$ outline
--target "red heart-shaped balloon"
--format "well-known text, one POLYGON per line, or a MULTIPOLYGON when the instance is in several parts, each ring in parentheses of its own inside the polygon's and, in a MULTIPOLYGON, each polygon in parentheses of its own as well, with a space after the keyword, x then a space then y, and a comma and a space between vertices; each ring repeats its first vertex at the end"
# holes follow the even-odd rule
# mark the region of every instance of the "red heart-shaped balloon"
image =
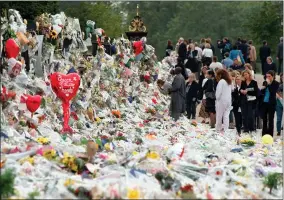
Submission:
POLYGON ((61 73, 55 72, 57 73, 53 73, 50 77, 51 86, 53 91, 54 91, 58 98, 59 98, 64 102, 68 102, 74 97, 75 97, 80 85, 80 76, 76 73, 71 73, 66 75, 61 73))
POLYGON ((28 110, 32 113, 33 113, 40 107, 41 103, 41 96, 39 95, 32 96, 28 95, 26 101, 26 105, 28 110))
POLYGON ((18 45, 15 41, 14 39, 9 39, 6 41, 5 50, 8 60, 10 58, 15 58, 19 55, 20 49, 18 45))

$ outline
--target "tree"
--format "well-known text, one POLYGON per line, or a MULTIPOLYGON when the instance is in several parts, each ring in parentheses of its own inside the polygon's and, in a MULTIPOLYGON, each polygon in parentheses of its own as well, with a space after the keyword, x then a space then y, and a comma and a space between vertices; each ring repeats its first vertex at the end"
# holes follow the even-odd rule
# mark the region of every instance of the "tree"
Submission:
POLYGON ((6 10, 10 9, 14 9, 19 11, 23 19, 32 20, 34 20, 36 17, 45 12, 53 14, 56 14, 58 11, 59 6, 57 1, 32 1, 28 2, 24 1, 11 1, 9 2, 1 2, 1 9, 6 9, 6 10))
POLYGON ((86 2, 76 2, 77 6, 72 5, 74 4, 68 4, 71 2, 63 2, 61 3, 65 6, 62 6, 62 11, 64 11, 67 17, 68 16, 78 18, 80 22, 81 28, 83 30, 85 30, 86 22, 87 20, 91 20, 96 22, 96 27, 104 29, 106 33, 109 37, 116 37, 120 36, 123 31, 124 27, 120 26, 122 25, 122 18, 123 16, 119 13, 115 12, 115 11, 111 6, 111 4, 104 2, 98 2, 94 3, 86 2))
MULTIPOLYGON (((263 2, 262 7, 258 10, 252 10, 251 14, 248 16, 250 16, 244 25, 244 27, 246 27, 249 29, 253 39, 260 43, 264 40, 267 40, 270 45, 274 47, 279 42, 279 38, 284 35, 283 34, 283 27, 282 23, 283 9, 282 11, 283 6, 283 2, 263 2)), ((272 48, 272 52, 274 49, 276 48, 272 48)))

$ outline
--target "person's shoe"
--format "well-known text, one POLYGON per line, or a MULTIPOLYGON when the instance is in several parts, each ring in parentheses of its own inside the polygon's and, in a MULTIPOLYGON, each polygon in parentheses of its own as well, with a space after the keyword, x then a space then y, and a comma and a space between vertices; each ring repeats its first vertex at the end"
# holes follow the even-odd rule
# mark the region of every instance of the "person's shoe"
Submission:
POLYGON ((206 123, 204 119, 201 123, 204 124, 206 123))
POLYGON ((209 124, 209 122, 204 123, 207 124, 209 124))
POLYGON ((281 133, 279 132, 278 131, 277 136, 281 136, 281 133))

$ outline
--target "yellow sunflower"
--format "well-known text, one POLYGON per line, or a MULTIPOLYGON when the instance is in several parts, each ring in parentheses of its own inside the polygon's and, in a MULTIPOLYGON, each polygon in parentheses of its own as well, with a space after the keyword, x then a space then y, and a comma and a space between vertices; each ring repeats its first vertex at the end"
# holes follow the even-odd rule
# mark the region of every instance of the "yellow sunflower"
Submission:
POLYGON ((52 39, 56 39, 58 35, 56 31, 54 30, 53 29, 50 33, 50 38, 52 39))

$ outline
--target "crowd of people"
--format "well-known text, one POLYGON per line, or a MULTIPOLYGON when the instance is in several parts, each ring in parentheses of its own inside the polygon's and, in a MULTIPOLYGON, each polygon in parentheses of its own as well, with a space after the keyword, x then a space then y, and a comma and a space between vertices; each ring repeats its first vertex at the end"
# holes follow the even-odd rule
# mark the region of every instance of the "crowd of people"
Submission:
POLYGON ((171 95, 170 112, 170 116, 176 120, 184 113, 190 119, 196 119, 196 108, 198 104, 201 104, 199 115, 202 119, 202 123, 209 124, 211 128, 215 128, 217 133, 222 133, 229 129, 236 129, 238 136, 242 133, 247 133, 254 134, 257 129, 262 129, 262 135, 269 134, 273 137, 274 129, 274 116, 276 111, 277 121, 277 135, 280 135, 283 128, 283 123, 282 119, 283 111, 283 75, 282 71, 283 51, 283 38, 281 37, 280 42, 277 48, 277 58, 279 62, 278 70, 271 56, 271 51, 266 41, 263 41, 263 45, 259 51, 262 73, 264 80, 260 89, 255 77, 257 53, 252 41, 248 41, 238 38, 236 44, 232 44, 227 37, 217 41, 217 46, 223 58, 220 63, 215 55, 215 48, 210 38, 205 39, 201 39, 200 44, 190 39, 187 41, 182 38, 179 39, 175 49, 170 40, 165 53, 169 57, 174 50, 178 54, 177 64, 170 72, 174 77, 172 84, 167 83, 162 80, 158 80, 158 85, 162 93, 171 95), (280 82, 276 81, 276 74, 280 75, 280 82))

